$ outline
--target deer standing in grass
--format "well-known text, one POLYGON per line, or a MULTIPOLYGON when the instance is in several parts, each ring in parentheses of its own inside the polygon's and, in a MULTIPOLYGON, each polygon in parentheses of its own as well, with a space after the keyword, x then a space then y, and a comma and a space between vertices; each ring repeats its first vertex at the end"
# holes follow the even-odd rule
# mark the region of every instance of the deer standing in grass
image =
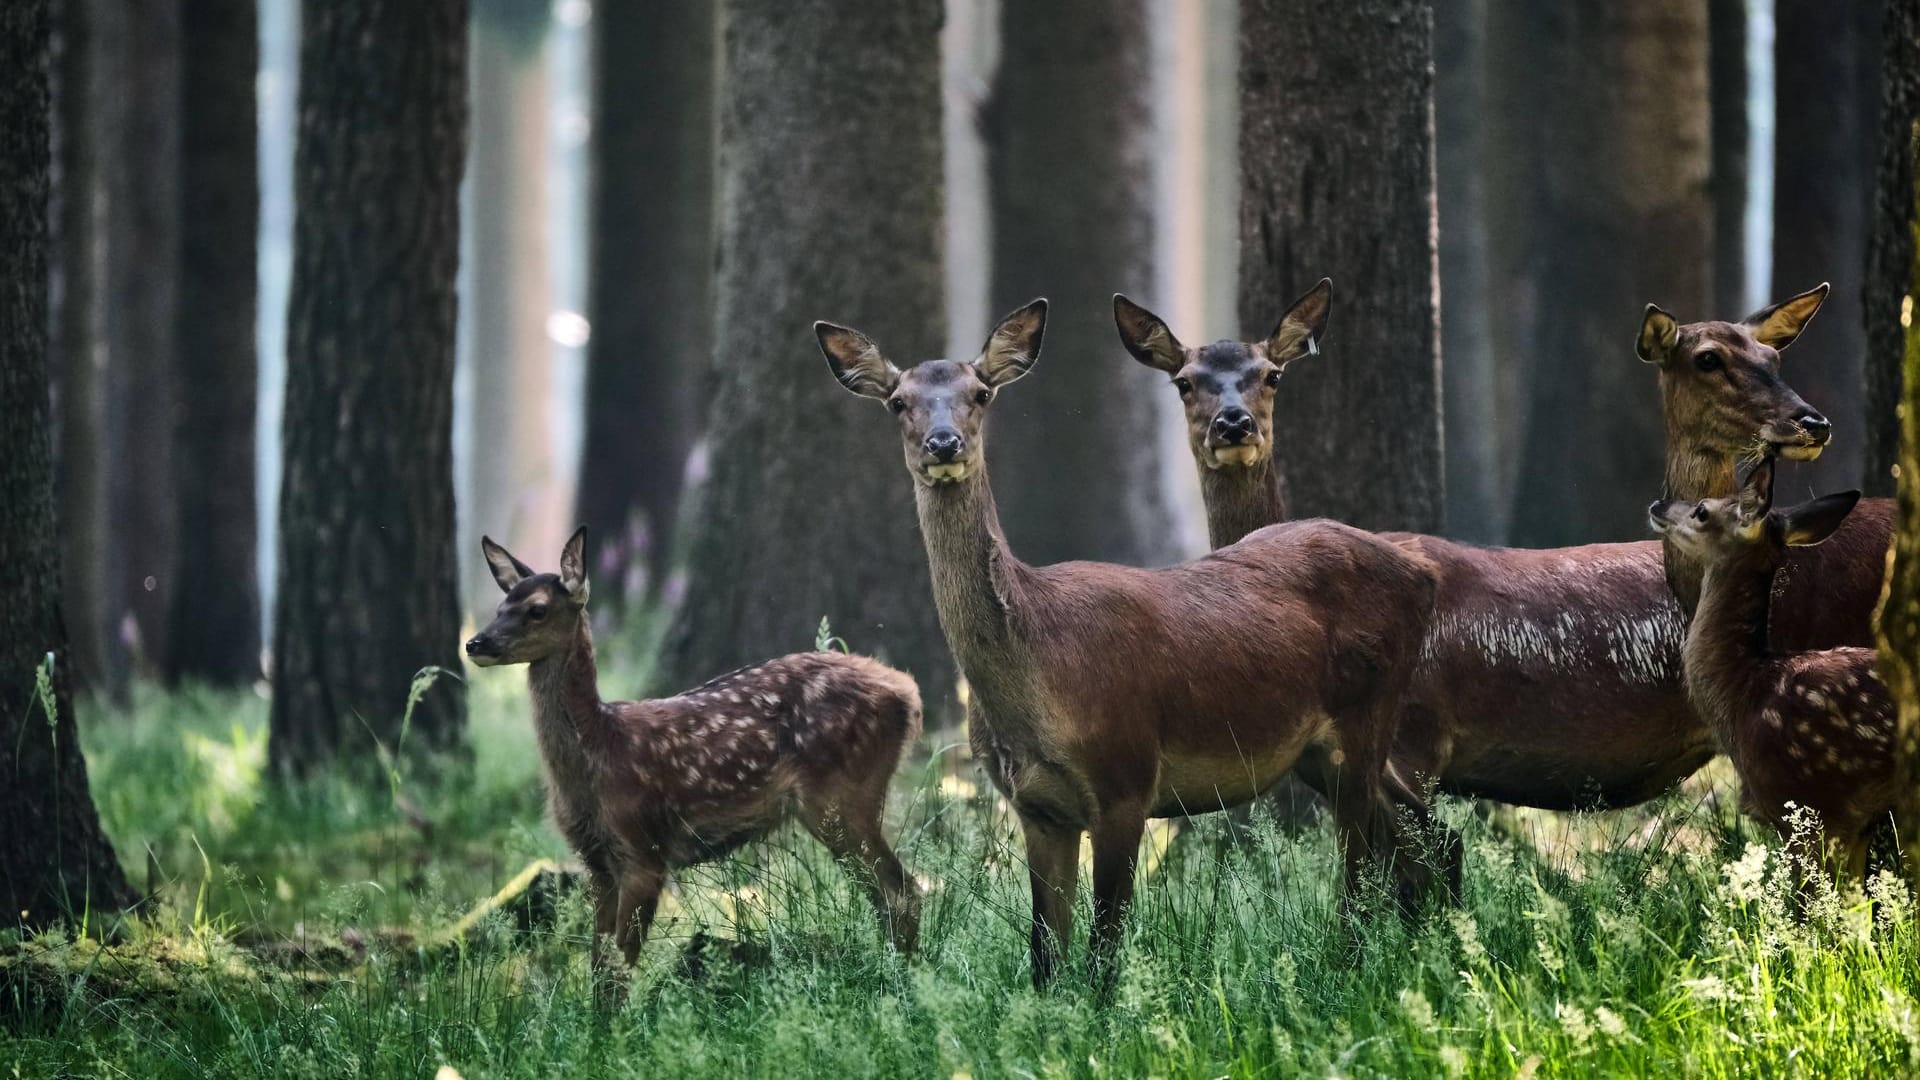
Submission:
POLYGON ((1769 646, 1768 628, 1776 575, 1791 550, 1819 545, 1835 533, 1860 499, 1857 491, 1825 496, 1786 510, 1772 510, 1773 463, 1763 458, 1733 496, 1693 501, 1665 499, 1649 507, 1650 523, 1667 544, 1703 570, 1698 603, 1683 649, 1689 695, 1742 779, 1742 807, 1792 839, 1791 806, 1814 810, 1831 864, 1857 881, 1865 879, 1868 831, 1885 819, 1895 803, 1893 744, 1895 722, 1892 698, 1876 672, 1873 648, 1843 647, 1801 652, 1776 652, 1769 646))
MULTIPOLYGON (((1003 538, 987 473, 984 424, 994 397, 1036 364, 1045 328, 1046 302, 1036 301, 1003 319, 973 361, 931 360, 901 371, 858 331, 820 322, 814 329, 834 375, 847 390, 885 403, 898 424, 928 554, 939 621, 971 688, 968 723, 974 755, 1017 813, 1024 833, 1033 898, 1030 949, 1035 985, 1047 984, 1071 929, 1081 833, 1092 834, 1094 910, 1092 949, 1095 975, 1109 973, 1133 889, 1136 857, 1146 819, 1215 810, 1251 799, 1297 764, 1326 774, 1343 846, 1349 892, 1370 861, 1402 846, 1393 803, 1425 816, 1419 796, 1384 771, 1397 703, 1413 665, 1435 585, 1427 564, 1366 532, 1328 521, 1308 521, 1263 531, 1220 553, 1155 571, 1080 561, 1036 568, 1019 561, 1003 538)), ((1412 856, 1394 862, 1404 889, 1425 885, 1412 856)))
POLYGON ((486 561, 505 595, 491 623, 465 645, 477 667, 527 663, 534 722, 555 822, 588 871, 595 895, 594 967, 601 968, 603 937, 613 935, 631 967, 650 926, 661 890, 672 870, 715 859, 795 818, 844 865, 868 893, 892 942, 904 953, 916 945, 917 894, 881 829, 887 790, 904 748, 918 735, 923 711, 912 677, 865 657, 827 652, 794 654, 735 671, 674 697, 644 701, 602 702, 589 623, 583 527, 565 544, 558 573, 536 573, 488 537, 481 540, 486 561))

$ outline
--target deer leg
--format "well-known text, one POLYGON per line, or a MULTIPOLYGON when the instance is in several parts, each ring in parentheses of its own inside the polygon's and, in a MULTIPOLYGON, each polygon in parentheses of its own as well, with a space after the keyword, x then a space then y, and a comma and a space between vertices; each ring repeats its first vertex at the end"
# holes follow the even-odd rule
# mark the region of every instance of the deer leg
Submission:
POLYGON ((616 883, 611 874, 595 868, 590 874, 595 906, 595 919, 590 946, 590 968, 596 993, 604 993, 611 983, 608 968, 607 947, 616 930, 616 915, 619 895, 616 883))
POLYGON ((867 895, 879 915, 882 929, 897 950, 906 955, 913 952, 917 944, 918 920, 918 892, 882 831, 880 806, 884 796, 884 788, 880 799, 850 815, 802 807, 802 824, 828 849, 867 895))
POLYGON ((636 963, 639 950, 649 932, 665 877, 664 868, 643 865, 629 867, 622 873, 619 890, 619 902, 615 917, 618 939, 627 967, 632 968, 636 963))
POLYGON ((1033 900, 1030 952, 1035 989, 1043 989, 1053 980, 1058 962, 1070 937, 1073 905, 1077 884, 1080 829, 1036 820, 1023 815, 1022 820, 1033 900))
POLYGON ((1145 812, 1135 808, 1108 809, 1099 816, 1091 832, 1093 855, 1094 915, 1090 952, 1094 981, 1102 989, 1109 988, 1115 972, 1115 960, 1124 935, 1126 913, 1133 895, 1139 847, 1145 824, 1145 812))

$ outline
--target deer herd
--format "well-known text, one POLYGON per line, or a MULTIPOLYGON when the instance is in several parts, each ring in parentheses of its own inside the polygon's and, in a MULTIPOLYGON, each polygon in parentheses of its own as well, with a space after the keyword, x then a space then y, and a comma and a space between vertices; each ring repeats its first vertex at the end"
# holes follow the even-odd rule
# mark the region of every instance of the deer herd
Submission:
MULTIPOLYGON (((974 758, 1012 808, 1023 832, 1033 901, 1029 958, 1036 986, 1053 978, 1071 934, 1083 833, 1091 837, 1093 969, 1106 972, 1121 936, 1145 822, 1243 805, 1291 771, 1327 798, 1341 843, 1347 902, 1368 873, 1383 873, 1402 909, 1459 886, 1460 842, 1428 810, 1431 791, 1553 810, 1624 808, 1666 792, 1718 753, 1732 759, 1747 811, 1788 833, 1794 805, 1818 814, 1817 856, 1857 879, 1865 870, 1866 838, 1892 807, 1893 704, 1874 670, 1871 625, 1893 527, 1890 503, 1848 492, 1776 509, 1773 460, 1817 458, 1831 425, 1782 379, 1780 358, 1827 298, 1826 284, 1737 321, 1682 323, 1649 304, 1635 350, 1657 374, 1667 437, 1664 497, 1648 510, 1658 540, 1536 550, 1477 547, 1429 535, 1371 533, 1329 520, 1288 520, 1273 410, 1287 368, 1320 352, 1333 297, 1325 279, 1290 306, 1265 341, 1185 346, 1161 318, 1120 295, 1113 300, 1120 341, 1136 360, 1167 375, 1182 403, 1214 552, 1157 570, 1089 562, 1029 566, 1011 550, 999 523, 987 465, 986 419, 997 396, 1036 367, 1047 320, 1044 299, 1003 318, 975 358, 896 366, 873 340, 849 328, 817 322, 818 345, 843 388, 883 403, 897 426, 925 543, 938 619, 968 685, 967 726, 974 758)), ((582 533, 573 535, 555 573, 536 573, 488 538, 482 550, 506 598, 465 649, 478 666, 525 663, 554 818, 594 885, 596 971, 609 935, 632 965, 669 871, 716 857, 792 818, 821 841, 868 893, 894 946, 911 951, 918 924, 917 890, 881 831, 889 780, 921 727, 921 699, 912 677, 862 657, 816 651, 769 660, 659 701, 604 703, 597 691, 582 533)))

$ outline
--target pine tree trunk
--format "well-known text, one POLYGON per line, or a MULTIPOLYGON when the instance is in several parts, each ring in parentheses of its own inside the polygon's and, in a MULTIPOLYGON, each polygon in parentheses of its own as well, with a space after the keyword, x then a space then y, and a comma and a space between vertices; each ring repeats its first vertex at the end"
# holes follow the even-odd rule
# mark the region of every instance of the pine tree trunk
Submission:
MULTIPOLYGON (((304 7, 295 184, 297 212, 290 302, 277 591, 273 639, 272 759, 283 768, 304 768, 352 743, 365 756, 369 733, 390 747, 398 741, 410 680, 423 665, 458 669, 459 616, 451 470, 451 396, 459 236, 458 201, 466 132, 467 4, 462 0, 339 0, 304 7)), ((411 718, 410 746, 453 747, 465 726, 462 684, 444 677, 426 695, 411 718)))
POLYGON ((1475 542, 1496 544, 1505 538, 1515 455, 1509 382, 1494 365, 1488 307, 1486 213, 1484 204, 1485 0, 1460 0, 1435 7, 1435 109, 1442 346, 1444 380, 1446 523, 1449 535, 1475 542))
POLYGON ((255 89, 260 62, 255 0, 183 0, 182 39, 180 216, 181 250, 175 325, 175 364, 181 388, 174 439, 174 487, 178 500, 178 555, 172 587, 167 675, 173 683, 189 677, 227 686, 248 683, 260 674, 260 635, 256 553, 255 421, 258 390, 256 345, 259 191, 255 89))
POLYGON ((1709 317, 1713 216, 1707 195, 1710 165, 1706 0, 1626 0, 1604 5, 1535 3, 1530 0, 1489 0, 1489 206, 1500 209, 1490 220, 1499 363, 1521 372, 1521 399, 1528 409, 1514 513, 1513 542, 1533 547, 1643 537, 1644 507, 1660 490, 1664 440, 1653 375, 1632 356, 1633 332, 1645 304, 1654 301, 1686 318, 1709 317))
POLYGON ((940 233, 943 209, 937 0, 857 0, 798 9, 780 0, 727 0, 723 14, 717 298, 714 387, 708 419, 713 464, 689 528, 688 592, 669 633, 662 666, 668 685, 679 686, 747 662, 812 646, 822 616, 857 651, 880 655, 918 676, 931 712, 951 715, 954 668, 935 617, 926 560, 896 426, 884 410, 846 394, 820 359, 810 325, 821 317, 859 326, 904 364, 940 354, 946 337, 940 233))
MULTIPOLYGON (((1829 280, 1834 287, 1813 330, 1798 341, 1788 360, 1795 389, 1833 422, 1836 438, 1815 463, 1784 463, 1779 479, 1783 491, 1822 492, 1861 486, 1864 466, 1864 355, 1866 347, 1862 297, 1870 217, 1879 78, 1879 2, 1835 5, 1826 0, 1776 0, 1775 135, 1772 298, 1786 297, 1829 280)), ((1718 318, 1739 317, 1732 311, 1713 313, 1718 318)))
POLYGON ((0 7, 0 565, 7 568, 10 596, 0 608, 0 776, 0 902, 5 924, 38 927, 60 918, 118 909, 132 896, 91 800, 72 710, 67 642, 61 620, 60 557, 54 515, 46 337, 48 323, 49 89, 49 21, 46 0, 20 0, 0 7), (36 671, 51 658, 51 695, 36 693, 36 671))
POLYGON ((1444 520, 1444 493, 1438 311, 1431 6, 1423 0, 1244 0, 1241 15, 1241 268, 1238 305, 1242 330, 1252 341, 1266 338, 1285 303, 1323 276, 1332 276, 1336 296, 1328 353, 1289 370, 1279 393, 1275 427, 1290 513, 1297 517, 1330 516, 1364 527, 1438 531, 1444 520))
POLYGON ((1915 162, 1909 142, 1916 123, 1920 123, 1920 0, 1890 0, 1885 6, 1873 221, 1870 229, 1864 300, 1866 336, 1866 461, 1864 485, 1869 495, 1890 495, 1895 487, 1891 469, 1899 452, 1899 427, 1895 411, 1903 395, 1902 372, 1906 348, 1907 302, 1915 252, 1915 162))
POLYGON ((1748 119, 1750 87, 1746 58, 1748 27, 1747 0, 1708 0, 1709 42, 1709 94, 1711 153, 1710 179, 1713 208, 1713 263, 1712 318, 1732 318, 1752 307, 1746 294, 1745 218, 1748 202, 1751 126, 1748 119))
POLYGON ((1046 346, 1046 376, 1003 400, 993 419, 992 452, 1004 527, 1014 550, 1036 565, 1081 558, 1148 566, 1176 561, 1178 547, 1153 434, 1173 401, 1163 376, 1130 362, 1114 338, 1110 298, 1116 290, 1141 298, 1152 294, 1155 228, 1149 22, 1146 0, 1044 0, 1003 6, 1000 16, 1000 52, 992 96, 984 112, 992 241, 990 300, 996 315, 1046 294, 1053 314, 1046 346))
POLYGON ((597 536, 595 601, 608 611, 657 591, 671 565, 687 458, 697 432, 712 335, 714 242, 715 60, 717 17, 715 0, 662 0, 648 5, 605 5, 596 12, 598 54, 594 68, 595 128, 589 314, 593 331, 588 351, 585 432, 576 516, 597 536))

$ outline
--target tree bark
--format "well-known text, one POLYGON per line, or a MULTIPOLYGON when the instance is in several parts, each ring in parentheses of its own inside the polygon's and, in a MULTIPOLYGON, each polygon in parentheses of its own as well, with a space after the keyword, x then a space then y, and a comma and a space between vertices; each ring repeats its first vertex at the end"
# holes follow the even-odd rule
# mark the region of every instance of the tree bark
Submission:
POLYGON ((1748 202, 1751 126, 1747 117, 1750 91, 1746 57, 1748 29, 1747 0, 1708 0, 1709 101, 1711 150, 1710 180, 1713 209, 1713 266, 1712 317, 1734 318, 1751 306, 1745 290, 1745 219, 1748 202))
POLYGON ((1439 347, 1431 6, 1423 0, 1244 0, 1241 15, 1241 268, 1238 305, 1242 329, 1250 340, 1265 340, 1285 303, 1323 276, 1333 277, 1336 299, 1328 354, 1289 370, 1279 393, 1275 422, 1278 459, 1293 516, 1331 516, 1362 527, 1438 532, 1444 520, 1444 490, 1439 347))
POLYGON ((174 437, 174 488, 178 501, 178 552, 172 584, 167 672, 170 683, 195 678, 222 685, 246 684, 260 674, 260 631, 256 553, 255 422, 258 391, 256 345, 259 188, 255 86, 260 63, 255 0, 182 0, 180 267, 175 315, 174 362, 181 386, 174 437))
POLYGON ((1435 130, 1444 400, 1446 523, 1449 534, 1475 543, 1499 543, 1505 539, 1516 455, 1510 380, 1494 366, 1488 305, 1484 167, 1486 148, 1483 120, 1488 104, 1485 91, 1486 0, 1460 0, 1435 7, 1435 130))
MULTIPOLYGON (((1870 216, 1879 79, 1879 2, 1835 5, 1823 0, 1776 0, 1776 119, 1772 299, 1789 296, 1829 280, 1834 287, 1818 322, 1786 359, 1795 389, 1833 422, 1835 438, 1817 462, 1786 463, 1779 476, 1780 490, 1801 493, 1860 487, 1864 469, 1865 425, 1863 357, 1866 347, 1862 299, 1870 216)), ((1727 311, 1713 317, 1736 318, 1743 312, 1727 311)))
POLYGON ((1910 315, 1907 309, 1915 244, 1915 165, 1909 141, 1920 118, 1920 1, 1889 0, 1884 11, 1882 69, 1874 191, 1874 222, 1869 232, 1864 300, 1866 364, 1866 460, 1864 486, 1869 495, 1890 495, 1895 487, 1891 469, 1899 451, 1899 426, 1895 411, 1903 395, 1902 374, 1910 315))
POLYGON ((938 34, 942 15, 937 0, 861 0, 799 8, 779 0, 727 0, 722 19, 724 78, 721 89, 715 378, 707 427, 713 444, 711 473, 689 525, 687 594, 669 631, 661 673, 675 687, 751 661, 811 646, 821 617, 856 650, 880 655, 918 676, 931 713, 950 715, 955 672, 930 601, 930 579, 896 427, 888 413, 841 390, 819 356, 810 325, 822 317, 862 327, 903 364, 938 355, 945 341, 941 224, 943 211, 938 34))
POLYGON ((1046 345, 1046 376, 1003 400, 993 419, 992 450, 997 475, 1014 480, 997 493, 1009 542, 1029 562, 1045 564, 1076 558, 1155 566, 1176 560, 1178 547, 1153 434, 1172 399, 1164 377, 1129 361, 1114 340, 1110 299, 1115 290, 1142 297, 1152 292, 1155 230, 1149 18, 1145 0, 1043 0, 1004 6, 1000 13, 1000 55, 991 98, 983 112, 992 239, 990 306, 998 314, 1046 294, 1055 313, 1046 345))
POLYGON ((1626 0, 1604 5, 1534 3, 1529 0, 1490 0, 1489 72, 1490 128, 1488 200, 1499 363, 1521 372, 1521 397, 1528 411, 1514 511, 1513 542, 1534 547, 1641 537, 1645 505, 1660 491, 1664 437, 1653 375, 1632 356, 1632 330, 1649 300, 1691 319, 1710 315, 1712 210, 1707 196, 1710 171, 1706 0, 1626 0))
POLYGON ((687 459, 697 433, 712 333, 714 244, 715 62, 717 19, 715 0, 664 0, 648 5, 605 5, 596 12, 593 175, 586 417, 576 516, 598 537, 596 601, 611 609, 643 600, 663 583, 672 563, 687 459))
POLYGON ((49 21, 46 0, 20 0, 0 7, 0 564, 8 568, 9 598, 0 608, 0 775, 0 899, 5 923, 41 927, 54 920, 121 908, 132 896, 92 804, 76 732, 70 690, 69 653, 61 620, 60 557, 54 515, 47 364, 49 151, 49 21), (35 672, 51 663, 50 694, 37 693, 35 672))
MULTIPOLYGON (((277 591, 273 644, 272 759, 283 768, 301 769, 352 744, 364 754, 368 733, 390 747, 398 742, 410 681, 425 664, 456 669, 459 625, 450 440, 459 230, 458 200, 466 133, 467 6, 464 0, 342 0, 304 7, 295 184, 297 212, 290 302, 277 591)), ((433 748, 457 745, 464 725, 465 697, 460 682, 442 677, 412 714, 410 739, 433 748)))

